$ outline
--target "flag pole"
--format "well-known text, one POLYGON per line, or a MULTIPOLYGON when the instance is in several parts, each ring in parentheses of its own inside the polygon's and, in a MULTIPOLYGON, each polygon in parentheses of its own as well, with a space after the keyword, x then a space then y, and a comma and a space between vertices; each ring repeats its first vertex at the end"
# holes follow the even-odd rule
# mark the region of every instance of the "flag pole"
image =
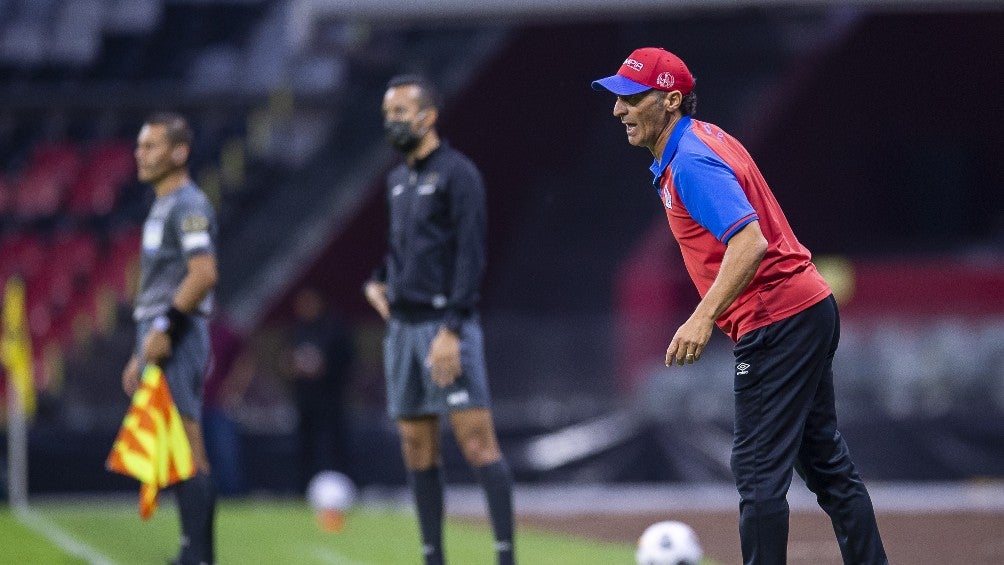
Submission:
POLYGON ((23 407, 20 401, 20 396, 14 384, 14 379, 8 374, 7 383, 7 407, 8 425, 7 429, 8 449, 8 500, 11 507, 17 509, 26 509, 28 504, 28 476, 27 421, 23 407))
POLYGON ((31 347, 26 313, 25 286, 19 276, 12 276, 5 284, 3 300, 2 327, 0 341, 0 363, 6 367, 7 385, 8 501, 12 507, 23 509, 27 507, 28 491, 28 416, 34 412, 34 384, 31 347))

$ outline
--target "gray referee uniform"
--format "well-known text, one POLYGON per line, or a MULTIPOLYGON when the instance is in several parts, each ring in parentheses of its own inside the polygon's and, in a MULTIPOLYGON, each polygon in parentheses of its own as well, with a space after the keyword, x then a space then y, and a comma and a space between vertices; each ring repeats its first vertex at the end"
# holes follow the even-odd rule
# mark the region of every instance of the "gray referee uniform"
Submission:
MULTIPOLYGON (((136 353, 140 354, 144 338, 150 329, 154 318, 167 312, 171 305, 176 292, 187 273, 187 262, 192 256, 216 253, 217 223, 214 210, 203 192, 194 184, 189 182, 170 194, 156 199, 144 224, 142 238, 141 267, 140 283, 133 316, 137 324, 136 353)), ((210 349, 208 316, 213 307, 213 295, 211 290, 195 311, 191 313, 189 329, 172 346, 172 355, 161 364, 177 408, 182 415, 198 420, 201 415, 202 383, 209 367, 210 349)))

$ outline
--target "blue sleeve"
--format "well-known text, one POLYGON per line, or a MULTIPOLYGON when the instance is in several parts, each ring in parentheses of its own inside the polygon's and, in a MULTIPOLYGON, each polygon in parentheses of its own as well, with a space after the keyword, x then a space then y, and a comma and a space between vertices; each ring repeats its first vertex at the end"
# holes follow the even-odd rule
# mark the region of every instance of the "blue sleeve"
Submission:
POLYGON ((678 154, 672 163, 673 181, 681 200, 694 220, 709 231, 720 241, 724 243, 741 228, 758 217, 740 185, 733 170, 718 156, 702 145, 704 152, 678 154))

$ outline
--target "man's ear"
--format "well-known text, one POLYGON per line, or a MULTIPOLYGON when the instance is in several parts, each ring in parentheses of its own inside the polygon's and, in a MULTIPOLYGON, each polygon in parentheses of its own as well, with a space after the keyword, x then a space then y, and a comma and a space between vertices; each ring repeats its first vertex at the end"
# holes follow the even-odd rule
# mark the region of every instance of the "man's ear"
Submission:
POLYGON ((438 109, 430 106, 421 111, 422 115, 420 119, 420 122, 424 128, 431 129, 436 123, 438 119, 438 109))
POLYGON ((176 145, 172 150, 171 155, 171 159, 173 163, 177 166, 181 166, 187 161, 189 153, 189 147, 186 145, 176 145))
POLYGON ((666 111, 670 112, 678 110, 682 104, 682 98, 683 96, 680 91, 675 90, 668 93, 668 94, 664 99, 664 107, 666 111))

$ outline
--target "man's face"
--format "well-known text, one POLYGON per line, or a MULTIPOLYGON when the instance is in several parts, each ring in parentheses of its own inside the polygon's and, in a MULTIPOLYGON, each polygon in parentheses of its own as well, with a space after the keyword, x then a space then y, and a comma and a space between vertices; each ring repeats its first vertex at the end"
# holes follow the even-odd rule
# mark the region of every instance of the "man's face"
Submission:
POLYGON ((384 97, 382 107, 385 122, 392 121, 410 122, 414 127, 414 122, 418 119, 422 109, 420 103, 420 88, 415 85, 401 85, 403 86, 392 87, 387 90, 384 97))
POLYGON ((145 124, 138 135, 135 153, 138 180, 145 183, 155 183, 184 164, 183 157, 184 148, 180 146, 172 146, 168 140, 166 126, 161 124, 145 124))
POLYGON ((663 102, 666 96, 664 92, 652 89, 634 95, 618 96, 614 106, 613 113, 625 125, 628 141, 631 145, 649 148, 654 151, 659 138, 670 119, 663 102))

